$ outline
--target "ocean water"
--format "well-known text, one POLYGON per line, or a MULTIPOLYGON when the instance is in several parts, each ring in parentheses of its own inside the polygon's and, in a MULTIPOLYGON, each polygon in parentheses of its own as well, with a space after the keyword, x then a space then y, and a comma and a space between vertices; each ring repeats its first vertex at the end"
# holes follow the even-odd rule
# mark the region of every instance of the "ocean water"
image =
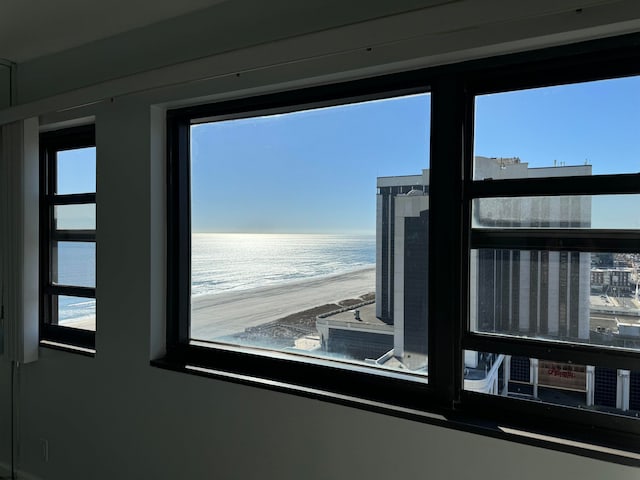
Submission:
MULTIPOLYGON (((95 243, 87 242, 58 242, 58 283, 64 285, 95 287, 95 269, 96 247, 95 243)), ((58 317, 60 323, 85 317, 95 316, 96 310, 96 299, 78 297, 60 296, 58 300, 58 317)))
POLYGON ((192 238, 192 295, 214 294, 223 292, 257 288, 291 281, 344 273, 375 265, 375 236, 302 234, 194 234, 192 238))
MULTIPOLYGON (((308 279, 344 273, 375 265, 375 236, 351 235, 281 234, 202 234, 193 234, 192 241, 192 295, 203 295, 263 287, 303 279, 308 279)), ((58 250, 59 284, 95 287, 95 244, 79 242, 60 242, 58 250)), ((59 318, 61 322, 94 315, 96 311, 95 299, 72 297, 59 297, 59 318)))

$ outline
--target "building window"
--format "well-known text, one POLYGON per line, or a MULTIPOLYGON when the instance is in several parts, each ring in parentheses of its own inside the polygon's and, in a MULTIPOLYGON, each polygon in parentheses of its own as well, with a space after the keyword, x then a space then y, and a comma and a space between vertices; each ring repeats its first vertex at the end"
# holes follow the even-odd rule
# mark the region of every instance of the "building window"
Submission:
POLYGON ((41 271, 41 340, 47 343, 69 345, 91 349, 95 348, 96 310, 96 164, 95 130, 92 125, 42 133, 40 139, 41 161, 41 247, 40 251, 41 271))
POLYGON ((638 433, 636 374, 640 369, 640 304, 637 299, 640 252, 638 149, 633 126, 640 123, 640 80, 631 69, 637 54, 623 45, 595 42, 576 49, 557 49, 326 86, 168 111, 169 213, 168 244, 168 353, 162 364, 181 369, 204 369, 210 374, 240 381, 257 381, 332 397, 419 412, 442 413, 458 427, 471 419, 517 427, 626 449, 624 437, 638 433), (350 291, 342 273, 355 267, 370 278, 362 290, 350 291), (579 436, 594 426, 603 429, 599 440, 579 436))

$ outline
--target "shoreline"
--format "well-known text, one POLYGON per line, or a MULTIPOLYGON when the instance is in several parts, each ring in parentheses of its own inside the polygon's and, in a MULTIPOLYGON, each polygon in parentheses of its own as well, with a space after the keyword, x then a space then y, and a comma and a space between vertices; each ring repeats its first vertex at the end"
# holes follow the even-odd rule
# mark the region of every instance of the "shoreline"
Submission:
POLYGON ((192 305, 205 298, 223 295, 241 294, 249 292, 267 291, 271 289, 278 289, 290 286, 296 286, 299 284, 313 283, 319 281, 325 281, 358 274, 372 270, 375 272, 375 264, 368 266, 360 267, 356 269, 340 273, 332 273, 313 277, 301 278, 278 282, 272 285, 267 285, 256 287, 227 289, 216 292, 204 293, 192 295, 192 305))
POLYGON ((195 339, 208 340, 244 332, 247 327, 254 327, 326 304, 339 302, 349 298, 357 298, 375 291, 375 267, 368 267, 345 273, 294 281, 282 284, 251 289, 202 295, 192 299, 191 337, 195 339))

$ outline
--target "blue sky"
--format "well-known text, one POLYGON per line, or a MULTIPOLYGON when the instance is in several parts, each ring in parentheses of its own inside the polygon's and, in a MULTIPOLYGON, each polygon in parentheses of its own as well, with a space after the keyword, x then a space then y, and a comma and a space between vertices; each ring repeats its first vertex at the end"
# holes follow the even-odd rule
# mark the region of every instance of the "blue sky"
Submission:
MULTIPOLYGON (((91 147, 57 152, 57 194, 91 193, 96 191, 96 147, 91 147)), ((89 205, 68 205, 55 208, 55 212, 58 222, 58 228, 67 229, 94 229, 96 216, 94 204, 89 205)))
POLYGON ((640 172, 640 81, 638 77, 626 78, 481 96, 476 101, 475 146, 476 155, 492 157, 519 157, 531 167, 543 167, 552 166, 554 160, 570 165, 583 165, 587 160, 593 167, 593 174, 640 172))
MULTIPOLYGON (((429 147, 430 99, 428 94, 268 117, 205 124, 193 128, 193 225, 195 231, 373 233, 375 229, 375 180, 377 176, 414 175, 429 167, 429 147)), ((481 96, 476 100, 475 154, 492 157, 519 157, 531 167, 548 167, 556 164, 577 165, 592 164, 593 174, 640 172, 640 83, 636 77, 481 96)), ((600 197, 593 202, 593 212, 599 219, 614 206, 640 211, 635 197, 612 200, 600 197)), ((618 227, 624 222, 618 219, 593 226, 618 227)), ((640 219, 635 219, 633 227, 640 228, 640 219)))
POLYGON ((427 94, 390 100, 379 101, 258 118, 218 122, 195 126, 192 130, 192 186, 193 230, 203 232, 299 233, 373 233, 375 229, 376 178, 380 176, 417 174, 429 166, 429 123, 430 99, 427 94))
MULTIPOLYGON (((640 172, 640 77, 625 78, 496 94, 478 97, 476 103, 475 138, 475 154, 491 157, 519 157, 532 168, 554 166, 554 159, 558 164, 577 165, 591 164, 593 175, 640 172)), ((591 203, 591 227, 596 228, 617 228, 640 229, 640 195, 621 195, 617 196, 594 196, 591 203)))
MULTIPOLYGON (((192 130, 193 210, 193 229, 197 232, 305 233, 373 233, 375 229, 375 185, 377 176, 416 175, 429 165, 430 95, 415 95, 406 97, 250 119, 224 121, 194 126, 192 130)), ((640 172, 640 78, 628 78, 480 96, 476 103, 475 154, 492 157, 519 157, 531 167, 546 167, 563 162, 567 165, 593 165, 593 174, 640 172)), ((87 184, 86 179, 95 178, 95 149, 85 149, 61 154, 61 189, 70 192, 86 191, 96 186, 87 184)), ((624 225, 629 218, 629 228, 640 228, 640 201, 634 196, 615 199, 594 198, 592 213, 599 216, 601 227, 624 225)))
POLYGON ((57 194, 86 193, 96 192, 96 147, 85 148, 61 151, 57 153, 57 178, 58 182, 57 189, 57 194))

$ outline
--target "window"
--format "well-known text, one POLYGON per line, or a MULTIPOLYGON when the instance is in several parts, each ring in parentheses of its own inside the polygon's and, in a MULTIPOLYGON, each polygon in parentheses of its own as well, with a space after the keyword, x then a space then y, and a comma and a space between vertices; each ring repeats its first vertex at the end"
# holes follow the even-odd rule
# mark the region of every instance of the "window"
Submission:
POLYGON ((241 373, 246 362, 255 364, 267 378, 282 380, 282 374, 300 387, 307 383, 300 380, 313 374, 328 387, 337 375, 347 387, 371 382, 396 382, 423 395, 428 385, 427 257, 424 247, 428 234, 430 97, 428 85, 388 90, 376 84, 364 92, 354 85, 343 92, 323 88, 306 90, 300 95, 277 95, 170 112, 171 183, 180 187, 172 191, 170 224, 181 225, 177 232, 170 227, 170 282, 174 280, 170 307, 170 351, 192 364, 216 368, 228 361, 226 370, 241 373), (394 288, 406 282, 410 286, 394 303, 394 288), (201 363, 193 358, 217 356, 218 360, 201 363))
POLYGON ((53 131, 41 134, 41 247, 40 251, 41 271, 41 340, 49 342, 93 349, 95 345, 96 315, 96 276, 95 272, 96 254, 96 155, 94 126, 53 131))
MULTIPOLYGON (((548 66, 531 77, 529 67, 512 68, 506 78, 490 72, 469 83, 474 136, 467 158, 468 178, 465 199, 469 226, 467 326, 463 339, 465 355, 491 374, 482 391, 466 384, 461 402, 481 410, 500 408, 514 415, 538 414, 547 431, 559 431, 556 421, 601 427, 605 438, 607 429, 638 433, 637 393, 631 383, 640 360, 640 305, 637 286, 640 257, 640 150, 637 140, 640 100, 640 76, 635 72, 620 72, 620 65, 593 61, 565 68, 548 66)), ((624 441, 607 438, 607 444, 620 446, 624 441)))
MULTIPOLYGON (((413 415, 461 428, 470 428, 513 439, 517 429, 633 451, 628 442, 640 433, 637 391, 640 362, 640 305, 638 298, 640 251, 640 165, 636 131, 640 121, 640 71, 632 70, 638 56, 623 38, 352 82, 168 111, 169 221, 167 357, 157 365, 203 371, 226 378, 312 394, 413 415), (370 279, 353 291, 343 275, 321 277, 356 269, 370 279), (599 439, 588 435, 594 426, 599 427, 599 439)), ((636 451, 621 461, 640 460, 636 451)), ((622 460, 598 450, 602 458, 622 460)))

